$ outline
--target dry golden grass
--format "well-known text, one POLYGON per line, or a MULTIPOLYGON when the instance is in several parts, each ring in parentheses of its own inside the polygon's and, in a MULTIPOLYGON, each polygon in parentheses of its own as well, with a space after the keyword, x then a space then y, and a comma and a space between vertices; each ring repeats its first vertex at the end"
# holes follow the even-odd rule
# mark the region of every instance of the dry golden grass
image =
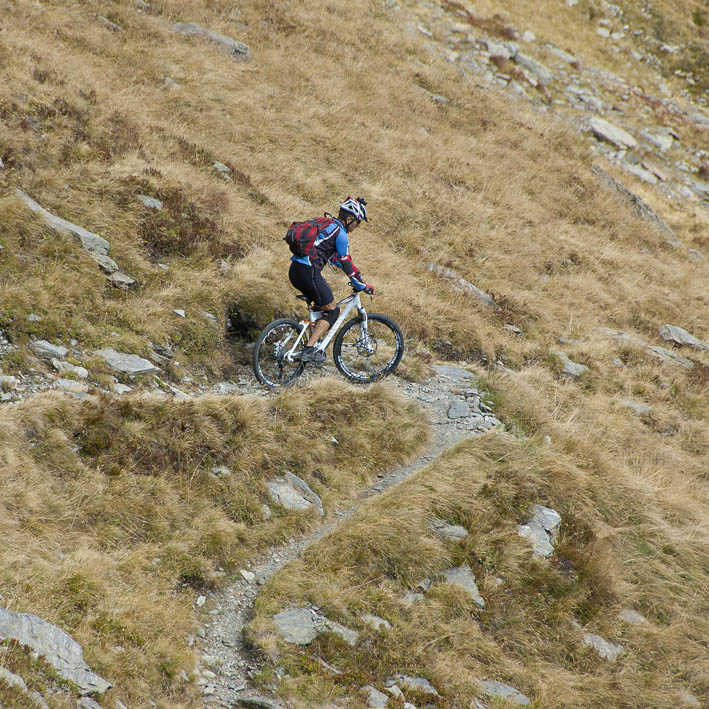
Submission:
MULTIPOLYGON (((408 373, 424 372, 430 349, 437 356, 472 362, 501 360, 519 373, 489 380, 507 422, 534 437, 528 446, 502 439, 517 467, 497 483, 509 514, 490 517, 481 544, 514 579, 500 616, 511 627, 512 650, 487 625, 464 639, 480 648, 466 666, 474 673, 495 661, 545 705, 614 705, 613 688, 650 706, 671 706, 671 692, 682 683, 701 695, 709 686, 701 656, 707 582, 708 353, 691 351, 691 371, 652 359, 643 349, 600 337, 598 327, 619 328, 659 345, 657 328, 668 321, 709 339, 708 263, 692 263, 599 183, 580 137, 564 125, 464 81, 452 67, 400 30, 400 18, 375 1, 239 3, 240 16, 226 0, 164 2, 141 14, 132 1, 89 2, 5 3, 0 36, 0 216, 0 324, 21 350, 0 362, 4 373, 42 366, 26 352, 30 336, 78 344, 86 353, 106 345, 145 355, 151 342, 173 344, 185 374, 229 374, 235 363, 222 335, 226 314, 236 314, 247 331, 294 309, 282 235, 289 221, 332 209, 347 192, 367 197, 372 220, 352 237, 352 256, 378 291, 374 308, 397 319, 418 355, 408 373), (507 532, 542 491, 570 520, 563 551, 586 572, 572 588, 527 561, 522 543, 507 532), (566 623, 579 608, 605 632, 619 603, 635 604, 657 623, 626 640, 639 648, 616 675, 577 645, 566 623), (142 285, 131 294, 110 290, 92 260, 67 238, 51 234, 14 196, 18 186, 55 213, 109 239, 112 257, 142 285), (170 33, 174 21, 196 22, 249 44, 252 61, 236 64, 207 43, 170 33), (498 314, 424 269, 428 261, 453 269, 494 296, 505 309, 498 314), (550 351, 562 349, 591 369, 578 384, 562 381, 550 351), (521 592, 527 573, 533 588, 562 586, 561 600, 521 592), (624 397, 644 402, 652 411, 640 419, 617 402, 624 397), (135 193, 159 197, 165 206, 159 213, 144 210, 135 193), (217 160, 231 167, 233 182, 224 181, 211 165, 217 160), (429 101, 420 86, 450 98, 444 106, 429 101), (96 20, 100 13, 126 30, 112 33, 96 20), (199 314, 203 310, 217 314, 221 326, 214 330, 199 314), (538 607, 549 628, 526 625, 538 607), (520 339, 502 328, 507 321, 524 329, 520 339), (577 345, 559 345, 559 336, 582 340, 577 345), (553 441, 549 451, 536 444, 547 434, 553 441), (366 32, 347 31, 366 17, 366 32), (557 628, 563 653, 549 639, 557 628)), ((84 643, 90 664, 107 672, 136 706, 152 697, 166 706, 195 705, 195 695, 174 678, 192 659, 183 637, 193 620, 188 599, 172 596, 176 575, 195 583, 220 564, 228 568, 303 523, 287 516, 264 534, 253 529, 261 488, 253 476, 280 467, 280 457, 245 464, 250 487, 232 510, 234 490, 214 496, 210 481, 188 474, 235 423, 216 418, 239 401, 168 405, 150 400, 89 406, 46 397, 2 412, 2 499, 9 512, 0 522, 10 541, 3 551, 2 603, 58 620, 84 643), (98 445, 94 468, 71 450, 75 414, 98 445), (173 448, 168 431, 182 416, 199 426, 173 448), (157 429, 171 454, 156 453, 150 439, 157 429), (109 435, 119 443, 113 454, 99 445, 109 435), (40 447, 27 448, 33 430, 40 431, 40 447), (156 629, 167 623, 175 632, 165 640, 156 629)), ((557 1, 514 6, 514 22, 602 67, 624 73, 622 62, 599 49, 585 0, 563 21, 557 1)), ((453 697, 472 697, 470 677, 450 674, 451 648, 437 643, 457 622, 454 597, 432 596, 433 620, 403 618, 402 639, 418 649, 417 666, 435 673, 453 697)), ((318 387, 252 407, 268 422, 268 405, 287 423, 261 434, 294 464, 300 463, 294 437, 299 408, 311 401, 330 412, 327 427, 352 423, 349 409, 318 387)), ((345 496, 390 446, 380 412, 358 422, 360 437, 340 439, 343 451, 374 441, 321 490, 326 503, 345 496)), ((451 551, 408 536, 411 508, 404 505, 390 546, 371 549, 383 571, 406 569, 412 558, 438 569, 451 551)), ((707 250, 707 214, 662 203, 638 187, 688 247, 707 250)), ((443 464, 428 471, 443 508, 459 494, 486 514, 491 503, 478 495, 478 476, 448 482, 443 464)), ((383 676, 402 651, 398 642, 378 655, 346 657, 354 679, 383 676)), ((661 0, 654 8, 681 38, 686 4, 661 0)), ((376 507, 351 524, 363 540, 384 528, 376 507)), ((293 693, 305 696, 324 679, 310 662, 293 693)), ((391 460, 411 451, 422 427, 410 424, 391 460)), ((318 581, 318 590, 347 618, 350 601, 318 581)), ((628 80, 653 89, 657 76, 641 65, 628 80)), ((390 412, 389 421, 416 418, 377 390, 390 412)), ((504 11, 487 0, 470 9, 484 19, 504 11)), ((476 445, 455 454, 472 462, 487 454, 476 445)), ((100 384, 107 371, 92 360, 90 379, 100 384)), ((247 424, 254 447, 265 444, 247 424)))
POLYGON ((268 545, 276 544, 316 523, 315 517, 274 510, 272 519, 265 521, 262 506, 268 499, 266 488, 269 478, 291 469, 319 491, 327 510, 336 509, 373 475, 410 455, 426 438, 426 427, 413 405, 404 403, 381 386, 361 392, 338 382, 317 384, 268 401, 241 397, 208 397, 180 404, 160 397, 75 401, 56 395, 40 396, 4 412, 0 434, 3 478, 2 514, 0 520, 3 606, 18 611, 31 611, 67 630, 83 645, 90 666, 116 684, 115 695, 135 707, 153 698, 166 706, 193 706, 197 700, 193 687, 180 681, 180 669, 191 673, 194 660, 185 639, 195 627, 193 604, 197 594, 215 588, 226 574, 233 574, 268 545), (219 478, 209 475, 214 465, 227 465, 234 475, 219 478), (313 436, 302 420, 316 421, 323 435, 313 436), (341 443, 336 447, 329 441, 333 435, 341 443), (380 424, 383 419, 390 421, 385 432, 380 424))

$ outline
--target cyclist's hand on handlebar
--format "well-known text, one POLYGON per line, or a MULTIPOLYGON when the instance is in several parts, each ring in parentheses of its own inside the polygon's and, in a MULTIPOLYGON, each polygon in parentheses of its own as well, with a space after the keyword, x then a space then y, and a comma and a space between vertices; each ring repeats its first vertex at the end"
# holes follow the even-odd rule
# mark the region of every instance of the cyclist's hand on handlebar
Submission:
POLYGON ((363 289, 366 294, 373 295, 375 292, 375 287, 369 284, 365 284, 365 288, 363 289))

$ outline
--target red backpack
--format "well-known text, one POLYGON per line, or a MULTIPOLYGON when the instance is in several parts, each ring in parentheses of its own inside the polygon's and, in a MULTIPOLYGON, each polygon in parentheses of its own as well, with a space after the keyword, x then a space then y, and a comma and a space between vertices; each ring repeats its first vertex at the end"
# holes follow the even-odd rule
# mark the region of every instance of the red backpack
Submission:
POLYGON ((308 220, 301 222, 293 222, 287 232, 284 238, 294 256, 301 257, 310 255, 316 241, 320 235, 334 220, 331 216, 325 215, 325 216, 308 220))

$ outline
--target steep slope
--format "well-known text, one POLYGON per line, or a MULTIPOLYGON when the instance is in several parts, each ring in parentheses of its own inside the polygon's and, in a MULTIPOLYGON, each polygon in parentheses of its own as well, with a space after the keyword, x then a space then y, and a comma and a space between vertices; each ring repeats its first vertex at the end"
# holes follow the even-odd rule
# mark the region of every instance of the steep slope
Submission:
MULTIPOLYGON (((668 683, 667 693, 649 695, 646 704, 668 707, 682 688, 702 698, 709 687, 701 656, 706 629, 708 427, 706 350, 666 342, 658 330, 669 323, 709 342, 706 204, 694 184, 706 179, 706 124, 684 120, 690 113, 706 119, 701 61, 690 77, 679 65, 706 50, 701 8, 673 2, 627 3, 619 16, 609 4, 545 2, 504 9, 495 3, 243 2, 237 8, 222 0, 171 2, 10 2, 4 3, 0 34, 0 317, 3 400, 17 405, 1 408, 5 452, 2 471, 4 523, 13 541, 0 552, 0 564, 13 572, 0 586, 3 606, 41 614, 79 637, 88 655, 134 704, 197 705, 195 687, 184 688, 179 670, 190 671, 192 653, 182 632, 191 619, 191 596, 177 594, 174 629, 159 640, 132 635, 144 598, 129 602, 125 634, 96 605, 95 577, 70 583, 69 566, 85 553, 78 538, 69 562, 16 553, 65 534, 75 508, 91 547, 113 544, 100 515, 86 512, 72 476, 87 469, 98 490, 127 479, 160 507, 172 499, 173 460, 155 454, 154 435, 175 411, 250 407, 235 394, 209 401, 142 403, 144 391, 201 395, 228 378, 221 392, 247 390, 248 342, 272 316, 294 311, 282 234, 291 219, 315 216, 351 192, 368 198, 372 220, 351 239, 354 259, 377 289, 376 310, 392 315, 404 328, 410 349, 401 374, 421 378, 435 359, 462 362, 487 377, 506 425, 533 443, 490 436, 489 449, 462 450, 462 468, 478 469, 491 454, 518 460, 520 471, 539 468, 529 486, 512 471, 499 492, 508 525, 524 522, 531 504, 548 504, 564 514, 564 557, 587 572, 583 588, 547 612, 604 628, 619 606, 633 605, 668 631, 659 659, 639 652, 623 695, 627 706, 642 706, 642 681, 668 683), (567 90, 575 74, 601 112, 634 132, 661 126, 675 131, 664 184, 644 182, 626 168, 652 160, 647 140, 636 150, 604 146, 574 122, 582 111, 567 90), (111 280, 75 235, 49 227, 18 190, 52 213, 108 241, 110 258, 130 280, 111 280), (516 42, 531 59, 551 65, 556 78, 542 91, 512 57, 497 59, 483 38, 516 42), (135 446, 135 460, 150 460, 160 484, 146 492, 129 456, 96 463, 91 459, 112 436, 135 446), (645 200, 672 230, 681 247, 593 169, 594 161, 645 200), (107 348, 148 358, 158 370, 131 378, 112 369, 98 352, 107 348), (231 54, 204 37, 176 31, 175 23, 194 23, 248 45, 231 54), (57 372, 37 351, 37 339, 68 349, 57 361, 86 369, 57 372), (73 394, 105 396, 76 402, 58 394, 33 396, 62 377, 73 394), (573 54, 579 66, 561 70, 547 43, 573 54), (662 17, 664 43, 682 48, 673 53, 645 40, 660 27, 652 18, 662 17), (96 449, 72 451, 74 435, 98 442, 96 449), (578 377, 565 372, 566 356, 588 368, 578 377), (137 390, 124 402, 114 399, 117 383, 137 390), (595 85, 602 71, 621 78, 595 85), (54 595, 50 578, 68 581, 54 595), (37 578, 31 592, 21 582, 37 578)), ((364 477, 412 454, 425 429, 414 409, 401 409, 410 431, 388 429, 380 411, 406 407, 385 388, 357 393, 328 381, 255 407, 273 407, 276 422, 263 413, 266 429, 298 432, 296 412, 314 397, 336 428, 353 422, 339 400, 354 397, 364 416, 359 442, 375 431, 377 443, 366 460, 340 472, 364 477)), ((571 669, 598 683, 597 702, 609 702, 618 673, 590 663, 570 668, 563 663, 555 680, 567 684, 557 701, 547 684, 520 677, 542 704, 584 702, 571 669)), ((233 540, 203 545, 200 564, 233 572, 241 559, 275 541, 255 533, 241 553, 233 540), (223 542, 237 562, 222 566, 223 542)), ((515 592, 506 602, 523 628, 505 662, 507 678, 530 657, 529 632, 515 592)), ((363 662, 355 680, 336 683, 340 697, 386 673, 363 662)), ((472 525, 484 491, 469 481, 467 508, 449 516, 472 525)), ((209 436, 230 436, 227 414, 213 428, 188 429, 196 451, 209 436)), ((172 565, 146 607, 165 603, 182 570, 172 565)), ((527 571, 516 539, 498 552, 511 572, 527 571)), ((128 566, 139 587, 154 573, 147 556, 128 566)), ((440 706, 480 695, 454 681, 440 706)), ((242 493, 227 489, 222 500, 204 499, 204 520, 242 493)), ((113 495, 116 513, 133 521, 131 496, 113 495)), ((111 572, 98 593, 111 600, 124 582, 111 572)), ((552 574, 531 569, 528 588, 539 594, 552 574)), ((238 522, 251 527, 263 491, 261 487, 238 522)), ((455 559, 476 564, 490 549, 464 548, 455 559)), ((197 475, 209 477, 211 458, 188 458, 197 475)), ((543 637, 533 657, 556 663, 543 637)), ((330 449, 318 450, 313 470, 329 461, 330 449)), ((509 650, 498 636, 488 638, 496 654, 509 650)), ((276 578, 268 607, 282 604, 276 578)), ((294 456, 290 433, 276 444, 294 456)), ((257 480, 280 467, 256 465, 257 480)), ((153 558, 172 558, 157 540, 153 558)), ((434 467, 424 474, 443 481, 445 472, 434 467)), ((441 509, 452 504, 440 488, 441 509)))

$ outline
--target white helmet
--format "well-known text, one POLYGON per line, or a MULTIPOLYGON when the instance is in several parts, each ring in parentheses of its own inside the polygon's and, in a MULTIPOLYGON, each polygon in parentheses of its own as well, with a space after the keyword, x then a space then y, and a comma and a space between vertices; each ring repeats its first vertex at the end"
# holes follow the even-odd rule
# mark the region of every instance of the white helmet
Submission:
POLYGON ((364 221, 368 221, 366 211, 366 201, 360 197, 354 199, 348 196, 346 200, 338 206, 342 210, 351 214, 356 218, 358 222, 364 221))

